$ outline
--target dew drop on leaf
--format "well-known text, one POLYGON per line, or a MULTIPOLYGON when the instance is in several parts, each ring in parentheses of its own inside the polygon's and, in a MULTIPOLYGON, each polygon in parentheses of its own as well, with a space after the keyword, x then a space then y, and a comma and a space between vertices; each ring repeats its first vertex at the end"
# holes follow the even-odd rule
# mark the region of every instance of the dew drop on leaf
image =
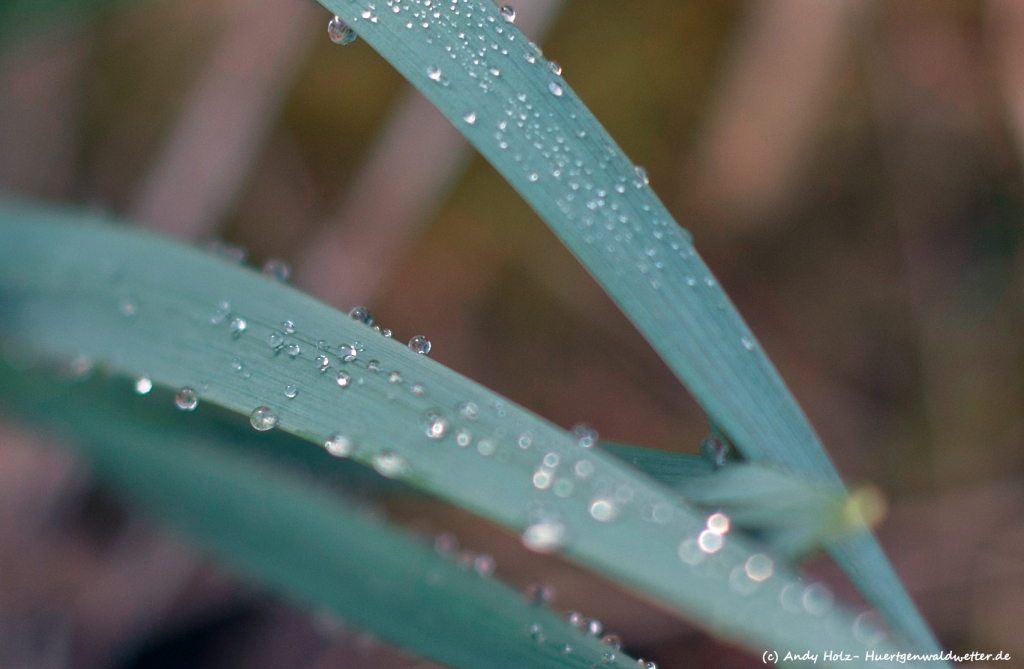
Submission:
POLYGON ((194 411, 198 404, 198 399, 196 391, 190 387, 183 387, 175 394, 175 404, 180 410, 187 411, 194 411))
POLYGON ((351 378, 349 374, 343 371, 338 371, 336 375, 336 382, 339 387, 345 388, 349 386, 351 382, 351 378))
POLYGON ((558 550, 563 546, 566 536, 566 527, 558 521, 548 519, 528 525, 521 536, 521 541, 527 549, 540 553, 550 553, 558 550))
POLYGON ((352 453, 354 449, 354 445, 351 439, 347 436, 341 433, 334 433, 325 441, 324 446, 325 450, 331 455, 340 458, 349 457, 352 453))
POLYGON ((431 342, 425 337, 421 335, 415 335, 409 340, 408 345, 409 348, 416 353, 425 355, 430 353, 431 347, 431 342))
POLYGON ((271 258, 266 261, 263 266, 261 272, 266 277, 283 283, 288 281, 291 275, 291 267, 286 263, 278 259, 271 258))
POLYGON ((152 390, 153 384, 151 379, 146 376, 142 376, 135 381, 134 388, 135 392, 140 395, 146 395, 152 390))
POLYGON ((270 430, 276 426, 278 422, 277 416, 269 407, 263 406, 258 406, 250 413, 250 422, 254 429, 258 431, 266 431, 270 430))
POLYGON ((516 15, 515 10, 509 5, 503 5, 500 9, 500 13, 503 19, 507 22, 511 23, 515 21, 516 15))
POLYGON ((297 395, 298 390, 296 385, 292 384, 286 384, 284 391, 284 395, 289 399, 294 399, 297 395))
POLYGON ((328 33, 329 37, 333 43, 341 45, 346 45, 355 41, 357 37, 356 33, 345 23, 337 15, 328 22, 328 33))

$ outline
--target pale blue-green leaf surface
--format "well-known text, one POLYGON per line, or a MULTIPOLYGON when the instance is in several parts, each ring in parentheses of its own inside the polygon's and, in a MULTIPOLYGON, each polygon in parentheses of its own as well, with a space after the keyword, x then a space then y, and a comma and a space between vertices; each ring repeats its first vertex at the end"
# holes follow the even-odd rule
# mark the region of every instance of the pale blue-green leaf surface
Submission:
MULTIPOLYGON (((763 460, 837 484, 840 479, 813 429, 756 340, 682 230, 648 186, 646 176, 627 157, 570 88, 571 73, 560 74, 514 26, 504 21, 492 0, 318 0, 347 23, 438 107, 543 219, 618 304, 730 440, 749 460, 763 460)), ((867 534, 832 549, 833 556, 865 595, 907 639, 923 650, 938 651, 936 643, 872 535, 867 534)))
MULTIPOLYGON (((706 528, 706 514, 687 506, 678 495, 597 448, 582 448, 565 432, 399 343, 287 286, 205 254, 136 230, 98 225, 96 219, 22 205, 0 207, 0 336, 15 359, 20 351, 69 361, 71 371, 85 368, 84 361, 127 377, 146 375, 161 388, 193 387, 201 404, 213 403, 247 415, 261 405, 274 412, 280 429, 320 445, 337 432, 351 438, 357 460, 522 534, 532 548, 556 551, 641 592, 715 634, 729 638, 758 654, 769 648, 823 646, 856 654, 866 652, 866 642, 853 614, 821 597, 823 589, 801 582, 790 566, 776 556, 770 576, 761 582, 749 577, 749 559, 764 567, 768 550, 735 533, 726 535, 718 551, 702 552, 696 543, 706 528), (356 360, 341 362, 339 344, 360 343, 356 360), (285 320, 294 321, 295 333, 285 335, 283 347, 273 346, 285 320), (347 388, 336 383, 337 371, 349 375, 347 388), (288 384, 297 387, 294 399, 284 394, 288 384), (317 360, 322 354, 329 366, 322 372, 317 360)), ((192 414, 181 414, 182 430, 192 414)), ((895 649, 887 641, 874 649, 895 649)))

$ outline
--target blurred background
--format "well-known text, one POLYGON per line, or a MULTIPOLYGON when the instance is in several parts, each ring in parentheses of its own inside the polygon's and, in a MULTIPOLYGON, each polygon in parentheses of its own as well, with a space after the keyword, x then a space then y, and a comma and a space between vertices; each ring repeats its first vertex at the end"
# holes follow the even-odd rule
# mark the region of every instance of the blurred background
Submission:
MULTIPOLYGON (((1024 223, 1024 1, 924 0, 518 0, 517 25, 536 40, 633 161, 648 168, 652 186, 695 242, 799 400, 847 482, 876 484, 888 497, 890 513, 877 532, 900 576, 947 650, 1024 653, 1024 259, 1019 244, 1024 223)), ((594 281, 495 171, 364 42, 335 46, 325 33, 330 14, 310 0, 5 1, 0 1, 0 188, 9 195, 67 203, 132 219, 137 224, 198 244, 217 238, 244 248, 257 267, 272 256, 289 262, 295 285, 343 309, 363 303, 400 338, 423 332, 433 341, 432 357, 564 427, 586 420, 609 440, 695 454, 708 429, 701 410, 594 281)), ((0 667, 290 667, 408 667, 424 663, 240 579, 94 482, 85 468, 44 436, 12 423, 0 424, 0 667)), ((516 538, 452 508, 390 502, 380 511, 426 536, 451 531, 463 547, 496 556, 497 576, 521 588, 534 581, 554 586, 554 609, 599 617, 634 652, 668 667, 760 667, 757 659, 560 560, 523 552, 516 538)), ((828 559, 817 558, 807 570, 850 598, 850 588, 828 559)))

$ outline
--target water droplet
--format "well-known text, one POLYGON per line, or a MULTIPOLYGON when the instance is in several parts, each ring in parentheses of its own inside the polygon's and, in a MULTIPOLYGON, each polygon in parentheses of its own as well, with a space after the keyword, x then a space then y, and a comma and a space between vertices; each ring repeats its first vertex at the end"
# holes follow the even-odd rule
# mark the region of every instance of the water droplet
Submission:
POLYGON ((321 373, 325 373, 330 365, 330 359, 326 355, 320 354, 315 358, 315 364, 318 369, 321 373))
POLYGON ((440 82, 442 78, 442 73, 440 69, 436 66, 431 65, 427 67, 426 71, 428 78, 436 82, 440 82))
POLYGON ((258 431, 267 431, 275 427, 278 423, 278 419, 276 415, 269 407, 263 406, 259 406, 254 409, 250 415, 250 424, 258 431))
POLYGON ((566 529, 562 523, 548 519, 529 525, 521 535, 521 540, 524 546, 530 550, 540 553, 549 553, 558 550, 564 543, 566 536, 566 529))
POLYGON ((463 115, 463 119, 467 124, 472 125, 476 123, 477 117, 476 113, 472 111, 468 111, 463 115))
POLYGON ((516 15, 515 10, 509 5, 503 5, 500 9, 500 13, 503 19, 507 22, 511 23, 515 21, 516 15))
POLYGON ((708 531, 718 535, 723 535, 729 531, 730 527, 730 520, 724 513, 718 512, 708 517, 707 524, 708 531))
POLYGON ((122 315, 128 318, 135 316, 137 309, 137 303, 130 297, 126 297, 119 303, 119 309, 122 315))
POLYGON ((572 428, 572 435, 578 445, 584 448, 590 448, 597 444, 598 438, 598 432, 585 423, 580 423, 572 428))
POLYGON ((622 646, 622 642, 620 637, 617 634, 612 633, 604 635, 601 639, 601 643, 611 647, 616 650, 621 650, 622 646))
POLYGON ((535 172, 531 172, 527 177, 530 182, 537 182, 539 179, 539 175, 535 172))
POLYGON ((535 488, 543 490, 551 486, 553 479, 553 474, 551 471, 541 468, 534 472, 532 479, 532 482, 535 488))
POLYGON ((555 592, 551 586, 534 583, 530 583, 525 590, 525 595, 528 601, 533 604, 539 606, 547 606, 554 600, 555 592))
POLYGON ((291 268, 286 262, 273 258, 266 260, 261 271, 265 277, 281 282, 287 282, 291 274, 291 268))
POLYGON ((352 344, 343 344, 339 346, 339 358, 344 362, 348 363, 356 360, 359 352, 356 346, 352 344))
POLYGON ((475 402, 469 401, 460 405, 458 409, 461 416, 465 419, 471 421, 476 421, 479 414, 479 407, 475 402))
POLYGON ((328 33, 329 37, 333 43, 341 45, 346 45, 355 41, 357 37, 356 33, 345 23, 337 16, 334 16, 328 23, 328 33))
POLYGON ((557 76, 560 76, 562 73, 562 68, 558 62, 554 61, 549 61, 548 66, 550 71, 557 76))
POLYGON ((275 331, 271 333, 268 337, 268 342, 270 346, 276 350, 281 348, 284 344, 285 339, 283 333, 275 331))
POLYGON ((745 564, 745 574, 752 580, 758 582, 762 582, 770 578, 773 573, 773 562, 771 558, 764 554, 759 553, 749 557, 745 564))
POLYGON ((705 553, 712 554, 721 549, 724 543, 724 539, 721 535, 708 530, 704 530, 698 535, 697 543, 700 549, 705 553))
POLYGON ((600 498, 593 501, 590 506, 589 511, 592 518, 601 522, 606 522, 612 519, 615 514, 615 506, 611 499, 600 498))
POLYGON ((341 433, 333 433, 330 437, 324 444, 325 450, 333 456, 342 458, 350 456, 354 450, 354 445, 352 439, 341 433))
POLYGON ((349 386, 351 382, 351 378, 349 374, 343 371, 338 371, 336 375, 336 382, 339 387, 345 388, 349 386))
POLYGON ((428 438, 436 440, 443 438, 448 430, 449 424, 446 418, 439 412, 435 410, 431 410, 422 415, 421 422, 421 426, 428 438))
POLYGON ((389 329, 385 328, 380 331, 380 333, 383 337, 390 338, 391 338, 393 334, 391 329, 389 329))
POLYGON ((231 311, 231 307, 230 303, 226 301, 222 301, 218 305, 210 319, 210 324, 217 325, 225 322, 230 315, 231 311))
POLYGON ((396 453, 389 451, 384 451, 374 456, 373 461, 373 465, 376 471, 388 478, 396 478, 407 473, 407 465, 404 459, 396 453))
POLYGON ((754 341, 750 338, 745 336, 741 338, 741 342, 743 346, 746 350, 751 351, 754 349, 755 345, 754 341))
POLYGON ((615 661, 617 655, 613 652, 609 651, 602 655, 602 662, 609 664, 615 661))
POLYGON ((140 395, 146 395, 152 390, 153 384, 151 379, 146 376, 142 376, 135 381, 134 388, 136 393, 140 395))
POLYGON ((591 619, 586 626, 586 631, 590 634, 594 636, 599 636, 603 630, 603 626, 599 619, 591 619))
POLYGON ((231 320, 230 327, 233 337, 237 338, 247 330, 247 322, 242 317, 236 317, 231 320))
POLYGON ((528 433, 522 433, 517 441, 519 448, 524 449, 529 449, 533 442, 532 436, 528 433))
POLYGON ((566 618, 567 622, 574 628, 580 629, 585 621, 584 616, 578 612, 573 612, 567 613, 566 618))
POLYGON ((701 451, 703 456, 711 461, 716 469, 724 466, 728 458, 729 446, 715 435, 710 435, 703 440, 701 444, 701 451))
POLYGON ((640 166, 634 166, 634 172, 636 179, 634 182, 634 186, 639 189, 649 184, 649 178, 645 169, 640 166))
POLYGON ((421 397, 425 395, 426 391, 424 385, 420 383, 415 383, 409 388, 412 394, 417 397, 421 397))
POLYGON ((326 340, 320 339, 322 340, 318 340, 316 346, 318 350, 326 352, 330 350, 330 346, 326 340))
POLYGON ((556 97, 561 97, 563 94, 563 88, 557 82, 551 81, 548 86, 549 91, 556 97))
POLYGON ((655 662, 651 661, 647 661, 643 663, 643 665, 644 669, 658 669, 658 665, 655 662))
POLYGON ((388 379, 389 383, 397 385, 403 383, 403 378, 400 372, 396 371, 389 372, 388 379))
POLYGON ((487 554, 479 554, 473 561, 473 567, 477 574, 481 576, 488 577, 494 573, 496 567, 496 563, 493 557, 487 554))
POLYGON ((553 469, 557 467, 560 461, 559 454, 552 452, 545 454, 545 455, 542 461, 544 466, 553 469))
POLYGON ((701 562, 705 557, 706 553, 698 541, 691 538, 681 542, 678 548, 678 555, 681 561, 691 566, 695 566, 701 562))
POLYGON ((296 385, 292 384, 286 384, 284 391, 284 395, 290 399, 294 399, 297 395, 298 390, 296 385))
POLYGON ((827 614, 831 610, 834 599, 830 590, 824 586, 819 584, 812 584, 805 589, 801 599, 804 610, 811 615, 817 617, 821 617, 827 614))
POLYGON ((375 373, 379 373, 381 370, 381 365, 379 361, 374 359, 367 362, 366 368, 368 372, 375 373))
POLYGON ((372 323, 372 317, 369 311, 365 307, 359 306, 351 308, 347 315, 354 320, 368 324, 372 323))
POLYGON ((416 353, 425 355, 430 353, 431 347, 431 342, 425 337, 421 335, 415 335, 409 340, 408 345, 409 348, 416 353))
POLYGON ((301 349, 300 345, 296 343, 290 343, 285 349, 287 354, 293 359, 300 355, 301 349))
POLYGON ((577 462, 574 466, 574 472, 578 478, 585 479, 594 473, 595 467, 593 463, 585 459, 577 462))
POLYGON ((291 320, 287 320, 282 323, 282 327, 285 334, 294 334, 296 330, 294 322, 291 320))
POLYGON ((175 404, 180 410, 187 411, 194 411, 198 404, 198 399, 196 391, 190 387, 184 387, 177 392, 175 396, 175 404))
POLYGON ((472 440, 472 435, 469 431, 464 428, 460 428, 456 433, 456 441, 457 445, 464 448, 469 446, 472 440))

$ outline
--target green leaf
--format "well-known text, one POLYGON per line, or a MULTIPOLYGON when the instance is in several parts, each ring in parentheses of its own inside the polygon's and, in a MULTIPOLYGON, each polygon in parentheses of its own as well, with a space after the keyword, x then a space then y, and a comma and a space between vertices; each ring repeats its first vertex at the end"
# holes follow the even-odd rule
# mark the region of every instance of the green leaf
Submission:
POLYGON ((808 479, 763 463, 729 461, 719 470, 706 457, 614 444, 602 443, 601 448, 675 490, 688 502, 709 511, 723 511, 737 527, 755 531, 767 540, 777 552, 794 559, 846 539, 847 535, 864 532, 868 524, 861 509, 870 516, 881 511, 881 502, 867 490, 851 497, 842 486, 808 479))
POLYGON ((6 369, 0 377, 0 386, 29 417, 43 417, 88 459, 96 473, 159 518, 173 523, 233 566, 320 610, 324 607, 347 622, 372 630, 381 638, 439 663, 468 668, 631 666, 635 663, 621 653, 614 664, 604 661, 611 648, 570 626, 552 611, 536 607, 498 580, 477 576, 383 523, 371 520, 338 495, 310 485, 310 479, 253 457, 252 451, 268 447, 314 452, 327 462, 333 458, 296 439, 247 434, 197 415, 190 430, 182 430, 180 416, 170 415, 170 401, 160 407, 131 395, 125 384, 50 382, 6 369))
MULTIPOLYGON (((866 647, 854 615, 831 603, 820 586, 803 584, 789 565, 738 534, 727 534, 720 549, 709 554, 696 547, 708 519, 673 493, 609 455, 579 446, 562 430, 374 330, 290 288, 245 269, 139 231, 99 225, 95 218, 24 206, 0 207, 0 334, 11 352, 20 346, 45 358, 73 359, 68 369, 79 372, 91 364, 128 377, 147 375, 158 387, 195 389, 201 407, 210 402, 246 415, 265 406, 278 416, 278 428, 319 445, 338 432, 352 439, 355 459, 518 532, 533 549, 552 550, 622 582, 715 633, 740 643, 759 655, 768 647, 813 647, 826 638, 832 649, 862 654, 866 647), (355 361, 339 362, 339 345, 359 340, 363 347, 355 361), (295 333, 286 335, 284 351, 271 345, 286 319, 295 322, 295 333), (320 340, 331 350, 327 372, 319 370, 320 340), (336 371, 348 373, 352 383, 339 388, 336 371), (298 388, 294 400, 284 395, 287 384, 298 388)), ((183 413, 180 428, 186 430, 191 416, 183 413)), ((874 649, 895 648, 883 642, 874 649)))
MULTIPOLYGON (((748 328, 682 230, 648 186, 645 172, 633 165, 558 72, 514 26, 503 21, 491 0, 455 0, 451 2, 318 0, 347 23, 440 109, 541 217, 603 287, 704 408, 709 417, 748 460, 770 462, 817 479, 840 483, 838 474, 805 416, 748 328)), ((833 550, 833 556, 865 595, 910 642, 922 649, 937 653, 939 647, 897 578, 873 536, 865 535, 833 550)))

